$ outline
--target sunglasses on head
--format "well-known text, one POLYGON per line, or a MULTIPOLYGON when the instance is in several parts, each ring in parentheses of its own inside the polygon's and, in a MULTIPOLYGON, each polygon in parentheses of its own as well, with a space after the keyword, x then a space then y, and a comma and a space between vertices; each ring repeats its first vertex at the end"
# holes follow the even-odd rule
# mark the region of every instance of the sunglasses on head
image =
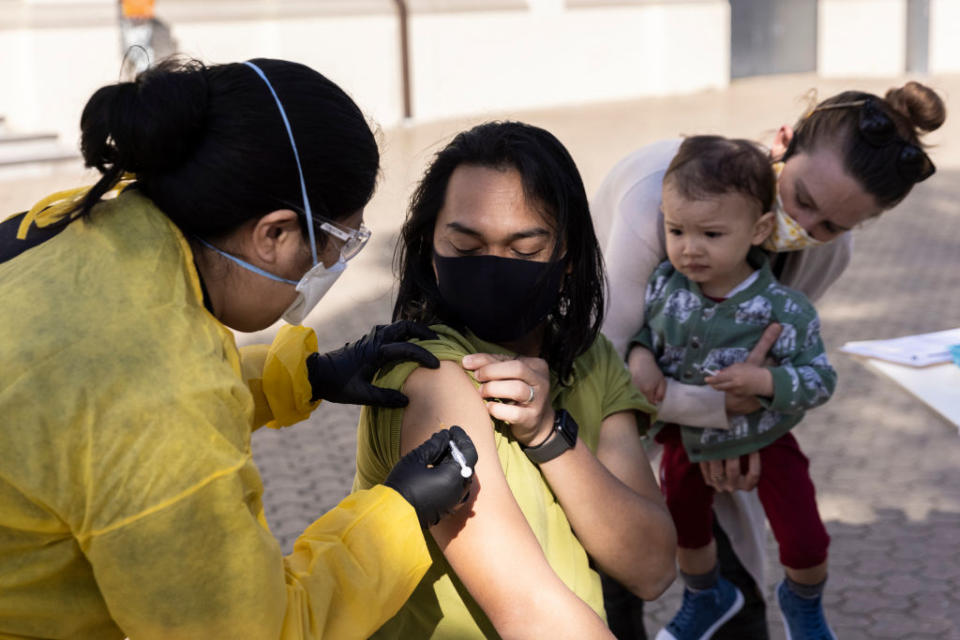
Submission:
POLYGON ((898 135, 894 121, 879 105, 873 97, 862 100, 819 106, 813 111, 841 108, 859 108, 859 120, 858 129, 861 136, 869 145, 879 148, 898 143, 900 149, 897 157, 896 168, 901 178, 908 183, 916 183, 924 181, 935 173, 936 169, 928 155, 918 146, 905 140, 898 135))

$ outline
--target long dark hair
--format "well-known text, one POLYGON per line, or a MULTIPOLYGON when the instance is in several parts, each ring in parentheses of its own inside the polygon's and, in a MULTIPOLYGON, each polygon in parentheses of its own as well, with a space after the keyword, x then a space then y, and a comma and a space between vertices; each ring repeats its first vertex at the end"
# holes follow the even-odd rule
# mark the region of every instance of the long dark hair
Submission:
POLYGON ((604 275, 601 251, 595 235, 583 182, 572 158, 560 141, 543 129, 519 122, 489 122, 460 133, 436 155, 413 195, 397 249, 395 264, 400 286, 393 314, 394 320, 409 319, 427 323, 456 323, 455 319, 442 302, 433 269, 433 234, 438 215, 444 203, 448 183, 454 170, 461 165, 518 170, 526 198, 537 205, 559 239, 550 260, 558 260, 565 249, 565 261, 572 271, 564 279, 558 304, 549 315, 541 354, 564 382, 569 375, 575 358, 587 350, 596 338, 602 322, 604 306, 604 275))
POLYGON ((874 146, 859 133, 860 111, 858 107, 837 108, 837 105, 857 105, 869 99, 893 121, 898 137, 905 142, 921 147, 920 134, 934 130, 943 124, 946 114, 944 103, 935 91, 918 82, 912 81, 901 87, 888 90, 884 98, 860 91, 846 91, 824 100, 815 106, 809 114, 796 123, 793 136, 783 157, 785 161, 796 153, 812 152, 824 144, 839 145, 845 170, 874 198, 883 210, 892 208, 907 196, 915 183, 900 176, 897 166, 900 149, 898 145, 874 146))
MULTIPOLYGON (((81 148, 87 167, 96 167, 103 175, 80 205, 84 216, 126 172, 135 174, 138 188, 186 234, 212 239, 228 233, 244 222, 283 207, 302 212, 302 195, 293 150, 278 108, 267 86, 254 70, 241 63, 206 66, 196 61, 168 61, 140 74, 135 81, 105 86, 93 94, 83 111, 81 148)), ((334 83, 305 65, 281 60, 258 59, 253 61, 268 77, 287 113, 300 156, 308 195, 314 213, 333 220, 342 219, 364 206, 374 193, 380 157, 374 136, 358 106, 334 83)))

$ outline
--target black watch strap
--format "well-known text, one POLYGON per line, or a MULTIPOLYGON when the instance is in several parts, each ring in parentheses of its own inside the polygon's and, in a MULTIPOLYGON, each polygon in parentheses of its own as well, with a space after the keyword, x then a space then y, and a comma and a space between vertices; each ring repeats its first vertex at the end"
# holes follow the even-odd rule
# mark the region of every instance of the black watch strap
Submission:
POLYGON ((578 430, 577 424, 566 410, 560 409, 555 412, 555 416, 553 430, 544 442, 534 447, 524 447, 523 451, 532 462, 539 464, 552 460, 573 447, 576 443, 578 430))

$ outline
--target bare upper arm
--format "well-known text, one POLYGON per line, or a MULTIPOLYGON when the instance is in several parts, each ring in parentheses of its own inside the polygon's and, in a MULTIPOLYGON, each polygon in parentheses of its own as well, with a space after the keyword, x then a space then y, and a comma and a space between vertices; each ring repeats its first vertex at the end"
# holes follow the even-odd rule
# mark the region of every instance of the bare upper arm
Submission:
POLYGON ((417 446, 437 430, 455 424, 461 426, 473 440, 478 453, 471 507, 466 508, 432 528, 431 532, 443 549, 457 535, 479 522, 482 526, 488 519, 532 534, 510 490, 500 464, 494 437, 494 426, 483 401, 469 377, 457 362, 443 361, 437 370, 418 368, 406 381, 403 391, 411 400, 403 415, 401 438, 401 455, 417 446))
POLYGON ((482 399, 459 362, 443 361, 437 370, 418 368, 406 381, 403 391, 411 400, 402 417, 401 454, 409 451, 438 429, 456 424, 462 427, 474 441, 478 455, 471 501, 457 512, 431 528, 430 532, 458 576, 498 629, 512 616, 518 615, 515 595, 533 589, 566 588, 548 564, 539 544, 514 498, 501 467, 494 438, 494 427, 482 399))
POLYGON ((401 436, 401 455, 405 454, 420 444, 436 431, 456 424, 464 428, 474 441, 480 455, 478 465, 487 461, 495 453, 493 437, 493 426, 482 399, 468 375, 456 361, 441 361, 439 369, 417 368, 405 381, 402 390, 411 401, 403 413, 401 436), (481 446, 485 447, 486 456, 482 455, 481 446))

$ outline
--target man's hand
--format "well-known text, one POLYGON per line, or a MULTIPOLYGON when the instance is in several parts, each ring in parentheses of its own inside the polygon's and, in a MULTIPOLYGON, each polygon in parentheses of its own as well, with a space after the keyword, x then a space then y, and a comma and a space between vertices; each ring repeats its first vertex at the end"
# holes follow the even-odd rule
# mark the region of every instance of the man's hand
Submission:
POLYGON ((548 363, 540 358, 519 356, 515 358, 502 354, 475 353, 462 358, 462 367, 473 372, 476 380, 482 384, 478 390, 486 402, 488 412, 492 417, 507 423, 515 438, 525 447, 541 443, 553 432, 554 412, 550 399, 550 375, 548 363))
POLYGON ((628 365, 634 385, 642 392, 649 402, 656 404, 662 402, 666 388, 666 380, 657 363, 653 353, 640 345, 634 345, 628 355, 628 365))

